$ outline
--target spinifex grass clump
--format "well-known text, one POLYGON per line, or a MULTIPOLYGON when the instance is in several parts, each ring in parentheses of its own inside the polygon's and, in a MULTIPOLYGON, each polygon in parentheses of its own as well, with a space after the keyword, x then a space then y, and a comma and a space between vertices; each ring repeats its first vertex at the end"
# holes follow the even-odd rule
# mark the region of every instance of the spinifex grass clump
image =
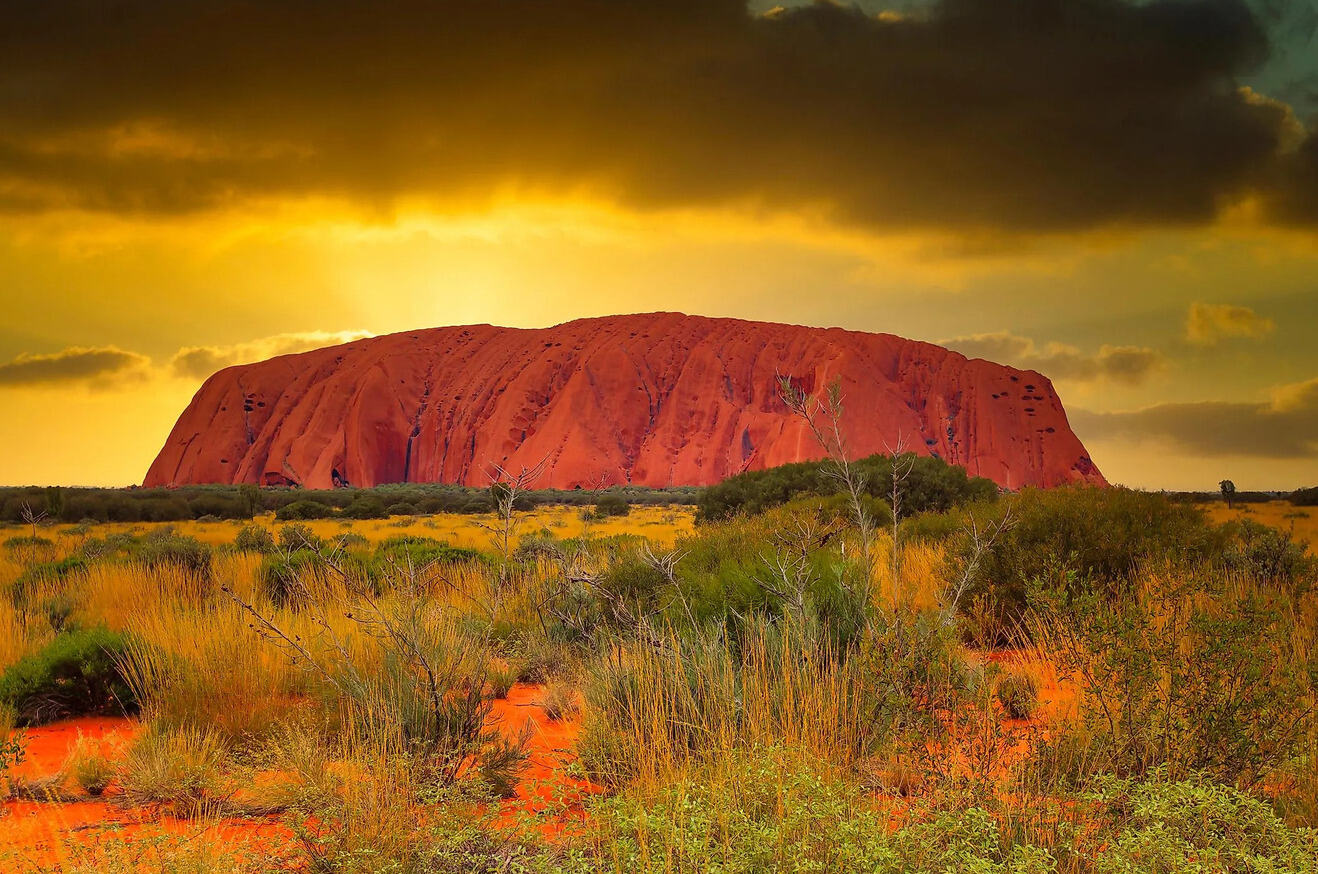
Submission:
POLYGON ((997 681, 995 688, 995 696, 1007 715, 1015 719, 1025 719, 1033 716, 1038 704, 1038 685, 1032 675, 1020 669, 1008 669, 997 681))
POLYGON ((223 772, 228 753, 224 740, 215 732, 196 729, 171 730, 152 728, 136 740, 129 750, 123 766, 123 786, 125 797, 138 806, 166 804, 175 815, 190 817, 199 815, 222 800, 224 781, 223 772))
POLYGON ((104 745, 86 736, 79 732, 77 739, 71 748, 61 768, 61 775, 70 779, 81 789, 93 797, 100 797, 119 773, 116 765, 107 754, 104 745))
POLYGON ((903 624, 888 622, 866 644, 849 652, 842 651, 816 626, 758 620, 750 622, 739 637, 731 640, 713 632, 683 636, 669 635, 659 647, 648 641, 621 646, 590 667, 586 689, 587 709, 580 745, 583 765, 597 778, 616 786, 633 780, 660 782, 689 763, 753 745, 788 745, 842 766, 857 766, 866 758, 905 744, 918 732, 926 742, 942 729, 933 714, 959 701, 958 674, 946 637, 937 624, 909 616, 903 624))
POLYGON ((378 597, 329 556, 325 560, 326 575, 339 585, 307 588, 307 597, 297 612, 273 612, 233 595, 234 601, 269 645, 305 673, 331 707, 334 721, 363 738, 372 738, 404 752, 422 779, 440 787, 452 784, 468 771, 479 771, 502 792, 511 792, 512 777, 523 761, 526 738, 510 740, 488 724, 492 706, 486 692, 486 675, 494 653, 464 630, 464 624, 422 589, 413 570, 391 582, 388 595, 378 597))

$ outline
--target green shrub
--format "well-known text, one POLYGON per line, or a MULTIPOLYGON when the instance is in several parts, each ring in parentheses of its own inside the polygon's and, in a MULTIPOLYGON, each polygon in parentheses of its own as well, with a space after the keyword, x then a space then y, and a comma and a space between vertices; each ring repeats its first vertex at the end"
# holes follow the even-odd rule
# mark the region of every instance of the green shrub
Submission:
MULTIPOLYGON (((886 812, 870 803, 856 786, 801 753, 772 748, 750 748, 733 754, 725 772, 688 778, 659 790, 651 800, 623 796, 597 804, 592 810, 596 831, 592 854, 604 870, 682 874, 715 871, 731 874, 805 874, 809 872, 844 872, 850 874, 1041 874, 1057 869, 1048 850, 1013 841, 988 811, 970 805, 919 812, 913 825, 891 829, 886 812)), ((573 871, 598 870, 585 865, 573 871)))
MULTIPOLYGON (((737 514, 753 515, 800 497, 833 495, 840 491, 838 480, 828 474, 830 462, 813 461, 790 464, 739 474, 705 489, 699 499, 697 521, 708 522, 728 519, 737 514)), ((999 490, 991 480, 968 476, 964 469, 935 458, 908 454, 899 463, 910 470, 897 486, 903 515, 944 511, 969 503, 995 500, 999 490)), ((892 485, 893 458, 885 455, 874 455, 854 462, 855 469, 863 478, 866 492, 874 499, 887 499, 892 485)))
POLYGON ((619 494, 613 493, 607 493, 599 497, 596 501, 594 515, 599 518, 628 516, 631 508, 626 498, 619 494))
POLYGON ((100 627, 62 632, 41 650, 22 659, 0 674, 0 703, 13 708, 21 725, 33 725, 84 714, 119 713, 135 709, 136 701, 118 666, 126 651, 127 641, 124 635, 100 627))
POLYGON ((1035 600, 1038 634, 1045 640, 1060 673, 1074 679, 1083 693, 1076 739, 1063 732, 1039 748, 1040 762, 1067 780, 1099 772, 1138 777, 1160 768, 1177 779, 1199 771, 1225 783, 1254 787, 1272 779, 1302 753, 1318 724, 1314 706, 1318 676, 1318 631, 1299 617, 1290 593, 1269 583, 1226 575, 1208 564, 1198 569, 1167 569, 1142 574, 1129 592, 1114 599, 1095 594, 1041 593, 1035 600), (1078 737, 1085 765, 1079 773, 1073 766, 1078 737))
POLYGON ((55 546, 52 540, 39 536, 25 535, 7 538, 3 544, 7 550, 14 551, 36 549, 51 549, 55 546))
POLYGON ((101 744, 79 733, 78 737, 61 768, 61 772, 71 777, 78 786, 93 797, 99 797, 104 793, 117 774, 116 766, 105 754, 101 744))
POLYGON ((261 525, 249 524, 242 527, 236 535, 234 545, 239 551, 267 554, 274 552, 276 548, 275 538, 269 529, 261 525))
POLYGON ((370 542, 366 537, 355 532, 348 531, 335 535, 332 539, 332 550, 339 552, 344 552, 369 548, 370 542))
POLYGON ((171 566, 196 574, 206 574, 210 572, 213 552, 211 547, 193 537, 175 533, 171 528, 167 527, 152 532, 131 547, 129 555, 151 567, 171 566))
POLYGON ((412 535, 389 538, 379 543, 376 549, 377 557, 382 563, 417 569, 436 564, 451 564, 478 561, 483 558, 478 550, 451 546, 446 542, 431 538, 412 535))
POLYGON ((334 514, 333 507, 318 501, 310 500, 298 500, 280 507, 276 512, 276 519, 280 521, 303 520, 308 520, 328 518, 334 514))
POLYGON ((551 720, 556 721, 564 719, 577 711, 576 694, 573 687, 560 680, 552 682, 545 688, 542 698, 542 704, 546 717, 551 720))
MULTIPOLYGON (((383 518, 390 514, 386 509, 380 498, 370 495, 358 495, 342 512, 343 516, 356 519, 374 519, 383 518)), ((301 518, 316 518, 304 516, 301 518)))
POLYGON ((22 764, 26 753, 24 733, 18 729, 18 717, 13 707, 4 703, 0 703, 0 780, 3 780, 8 770, 12 767, 22 764))
POLYGON ((277 542, 279 550, 286 552, 294 552, 300 550, 307 550, 315 552, 323 551, 325 545, 323 539, 314 534, 309 526, 294 523, 282 526, 278 530, 277 542))
POLYGON ((325 559, 320 553, 305 548, 268 555, 263 559, 258 575, 261 590, 271 603, 279 607, 297 606, 303 601, 305 590, 303 577, 321 570, 325 567, 325 559))
POLYGON ((1110 778, 1100 779, 1090 799, 1095 802, 1088 825, 1090 847, 1081 849, 1094 853, 1094 874, 1116 874, 1120 872, 1167 872, 1199 871, 1226 874, 1262 872, 1318 873, 1318 840, 1313 830, 1287 828, 1269 805, 1238 790, 1199 779, 1170 782, 1155 774, 1151 780, 1140 782, 1110 778))
POLYGON ((1271 580, 1291 583, 1308 580, 1314 574, 1315 560, 1306 553, 1307 543, 1294 541, 1286 532, 1245 519, 1228 523, 1223 527, 1231 538, 1222 556, 1225 566, 1230 570, 1263 580, 1271 580))
POLYGON ((37 564, 32 566, 17 577, 10 590, 10 600, 18 610, 30 612, 40 609, 41 605, 36 602, 37 593, 44 583, 61 583, 69 577, 86 569, 86 562, 78 556, 71 556, 61 560, 37 564))
POLYGON ((963 530, 963 519, 956 512, 924 513, 902 520, 898 535, 904 540, 924 540, 942 542, 952 539, 963 530))
POLYGON ((129 750, 123 768, 124 795, 132 803, 139 806, 162 804, 169 805, 173 814, 182 817, 196 816, 203 812, 203 804, 217 794, 222 782, 221 770, 228 752, 221 736, 213 731, 189 730, 166 731, 153 727, 135 740, 129 750))
POLYGON ((517 672, 510 667, 494 665, 489 668, 486 675, 486 681, 492 697, 497 700, 506 699, 517 679, 517 672))
MULTIPOLYGON (((1146 558, 1181 563, 1198 562, 1221 553, 1227 535, 1209 523, 1201 511, 1190 505, 1174 502, 1161 495, 1120 488, 1071 487, 1048 490, 1027 488, 992 507, 974 509, 981 531, 1001 521, 1010 512, 1011 524, 996 539, 991 549, 984 553, 965 601, 984 594, 1008 626, 1022 617, 1031 588, 1040 581, 1053 585, 1063 584, 1076 593, 1093 590, 1115 595, 1127 589, 1129 581, 1146 558)), ((965 534, 953 537, 954 548, 967 551, 972 548, 965 534)))
POLYGON ((1298 489, 1286 498, 1293 506, 1318 506, 1318 486, 1298 489))

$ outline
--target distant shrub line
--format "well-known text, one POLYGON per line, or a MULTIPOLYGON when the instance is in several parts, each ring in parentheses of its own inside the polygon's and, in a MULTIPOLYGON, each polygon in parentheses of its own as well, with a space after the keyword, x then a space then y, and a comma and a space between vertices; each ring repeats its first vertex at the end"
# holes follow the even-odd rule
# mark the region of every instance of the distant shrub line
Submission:
MULTIPOLYGON (((335 517, 364 519, 406 515, 446 513, 480 514, 495 509, 490 489, 441 484, 392 484, 369 488, 318 490, 282 488, 262 489, 252 485, 216 485, 157 488, 102 489, 53 487, 0 487, 0 522, 22 523, 25 506, 46 515, 50 520, 68 523, 91 522, 174 522, 204 519, 250 519, 259 514, 274 511, 283 519, 293 520, 335 517)), ((554 489, 531 490, 518 497, 518 511, 546 505, 596 506, 602 501, 616 509, 620 505, 689 505, 697 502, 701 490, 697 487, 648 488, 636 486, 615 486, 602 491, 554 489)))

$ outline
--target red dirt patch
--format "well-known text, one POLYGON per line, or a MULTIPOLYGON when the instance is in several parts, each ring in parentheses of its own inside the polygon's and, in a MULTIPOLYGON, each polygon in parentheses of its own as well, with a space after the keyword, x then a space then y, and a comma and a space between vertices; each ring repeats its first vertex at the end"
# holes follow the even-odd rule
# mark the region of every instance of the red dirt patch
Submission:
POLYGON ((57 773, 80 735, 107 745, 130 741, 139 730, 138 722, 122 717, 82 717, 24 730, 25 757, 23 762, 13 770, 16 775, 29 780, 50 777, 57 773))
MULTIPOLYGON (((290 847, 293 835, 276 817, 198 822, 177 818, 156 810, 126 807, 113 797, 61 803, 11 800, 0 804, 0 869, 13 870, 19 865, 38 870, 61 870, 86 859, 109 842, 144 844, 162 836, 195 836, 221 840, 240 850, 280 853, 290 847)), ((576 714, 558 721, 549 719, 540 703, 544 692, 540 686, 515 685, 506 700, 495 700, 492 717, 502 733, 515 738, 530 722, 529 759, 514 797, 500 806, 500 820, 511 825, 529 814, 537 817, 543 835, 555 838, 583 818, 583 799, 600 788, 564 773, 573 760, 580 723, 576 714)), ((128 745, 142 727, 133 719, 87 716, 28 730, 25 736, 26 759, 13 773, 27 782, 56 776, 80 735, 104 744, 107 755, 128 745)))
POLYGON ((540 828, 547 838, 559 836, 584 817, 584 803, 587 797, 602 791, 601 787, 567 773, 567 769, 576 761, 576 745, 580 730, 579 711, 558 720, 549 719, 541 702, 545 691, 541 686, 517 684, 511 689, 507 698, 494 701, 492 716, 504 734, 514 737, 530 722, 531 732, 528 746, 529 758, 518 785, 516 798, 503 803, 500 820, 510 824, 523 814, 534 814, 541 818, 540 828))

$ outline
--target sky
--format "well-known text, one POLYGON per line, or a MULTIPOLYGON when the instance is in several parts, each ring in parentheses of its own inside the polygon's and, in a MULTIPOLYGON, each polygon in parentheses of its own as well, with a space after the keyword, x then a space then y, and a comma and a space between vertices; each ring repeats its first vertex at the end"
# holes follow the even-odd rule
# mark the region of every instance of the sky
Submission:
POLYGON ((1318 485, 1318 0, 963 0, 774 4, 752 0, 394 0, 9 0, 0 50, 0 484, 137 484, 191 395, 216 368, 368 335, 458 323, 545 326, 584 316, 663 310, 888 332, 1042 372, 1054 381, 1074 428, 1110 481, 1151 489, 1211 489, 1228 477, 1242 490, 1318 485))

